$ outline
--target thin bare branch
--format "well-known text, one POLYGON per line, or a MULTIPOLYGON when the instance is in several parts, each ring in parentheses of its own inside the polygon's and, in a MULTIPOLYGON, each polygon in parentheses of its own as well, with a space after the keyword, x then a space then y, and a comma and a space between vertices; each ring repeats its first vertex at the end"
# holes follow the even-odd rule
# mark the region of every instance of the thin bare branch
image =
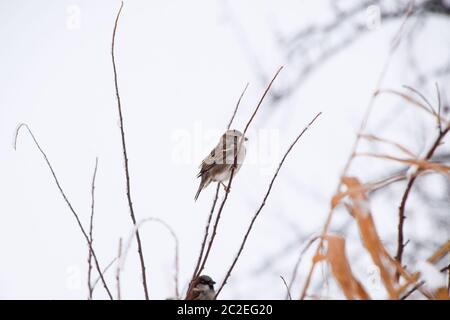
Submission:
POLYGON ((406 85, 403 85, 403 87, 411 91, 420 97, 425 103, 428 107, 431 113, 436 116, 437 114, 437 113, 432 105, 426 97, 420 92, 414 88, 406 85))
POLYGON ((407 86, 403 86, 406 88, 410 90, 419 96, 426 103, 429 108, 431 112, 436 118, 438 128, 440 133, 442 133, 441 104, 441 97, 439 87, 437 83, 435 83, 436 91, 438 102, 438 111, 436 111, 432 105, 426 97, 419 91, 414 88, 407 86))
MULTIPOLYGON (((130 214, 131 219, 134 226, 136 226, 136 220, 131 196, 130 177, 126 144, 125 133, 122 110, 121 101, 119 93, 118 82, 117 70, 115 60, 115 42, 116 32, 120 15, 123 7, 123 1, 117 14, 114 26, 112 38, 111 53, 114 76, 115 89, 116 93, 117 103, 118 108, 122 147, 123 153, 125 173, 126 183, 126 193, 130 214)), ((148 300, 149 298, 147 282, 146 277, 146 269, 142 247, 141 240, 138 230, 136 228, 136 238, 140 263, 142 278, 142 283, 144 291, 145 299, 148 300)))
POLYGON ((232 123, 238 110, 240 103, 249 85, 248 81, 238 100, 232 116, 227 126, 227 129, 230 129, 232 123))
POLYGON ((220 183, 217 183, 215 194, 212 206, 206 223, 204 236, 201 245, 200 251, 194 271, 190 282, 188 288, 187 292, 190 292, 191 289, 195 279, 196 279, 200 271, 199 272, 201 262, 203 257, 204 251, 209 233, 209 230, 211 222, 217 202, 220 189, 220 183))
POLYGON ((289 291, 290 292, 295 281, 297 276, 299 266, 303 257, 306 252, 317 239, 318 241, 319 237, 317 236, 315 236, 309 240, 305 246, 301 251, 294 267, 292 273, 291 279, 288 287, 289 291))
MULTIPOLYGON (((418 175, 414 175, 409 178, 404 194, 403 194, 399 208, 398 236, 397 241, 397 252, 395 258, 397 262, 401 265, 404 248, 404 222, 406 217, 405 214, 405 209, 408 198, 411 190, 418 175)), ((423 160, 427 161, 430 160, 443 139, 450 130, 450 123, 444 130, 440 132, 438 136, 423 160)), ((399 279, 399 273, 396 273, 396 278, 399 279)))
POLYGON ((286 295, 287 293, 287 298, 290 300, 292 300, 292 296, 291 295, 290 290, 283 276, 280 275, 281 280, 282 280, 287 292, 286 295))
POLYGON ((137 230, 141 228, 144 223, 151 222, 155 222, 161 224, 164 228, 168 230, 174 241, 175 246, 174 265, 175 269, 174 276, 174 280, 175 294, 178 300, 179 296, 179 242, 178 238, 176 234, 170 225, 160 218, 150 217, 142 220, 138 223, 136 225, 133 229, 129 237, 123 252, 118 263, 119 263, 119 267, 118 272, 123 271, 126 259, 132 243, 134 237, 137 236, 137 230))
POLYGON ((439 83, 435 83, 437 97, 438 101, 438 105, 437 118, 439 132, 442 133, 442 124, 441 113, 442 103, 440 90, 438 84, 439 83))
POLYGON ((402 300, 406 300, 410 295, 416 291, 426 283, 423 281, 422 281, 418 283, 412 288, 403 296, 399 299, 402 300))
POLYGON ((388 93, 399 96, 400 97, 406 101, 419 108, 420 109, 433 116, 435 116, 435 114, 427 108, 427 106, 415 99, 401 92, 394 90, 390 89, 387 89, 383 90, 379 90, 374 94, 377 96, 383 93, 388 93))
POLYGON ((393 175, 376 181, 364 184, 363 187, 367 190, 369 194, 387 186, 393 183, 401 181, 405 179, 406 179, 406 175, 402 173, 394 175, 393 175))
POLYGON ((381 142, 384 143, 391 145, 395 147, 407 155, 413 158, 417 157, 416 156, 413 152, 409 150, 405 147, 400 144, 390 140, 378 137, 374 135, 366 134, 361 134, 360 137, 368 140, 381 142))
MULTIPOLYGON (((106 273, 118 259, 117 257, 116 257, 112 259, 108 264, 102 271, 103 276, 106 273)), ((102 277, 98 276, 93 283, 92 286, 93 291, 94 291, 98 283, 101 279, 101 278, 102 277)))
POLYGON ((254 118, 266 96, 272 86, 273 83, 283 68, 283 66, 281 66, 276 72, 266 89, 263 94, 259 101, 257 106, 248 122, 247 123, 244 129, 243 134, 245 137, 245 133, 247 132, 247 130, 254 118))
MULTIPOLYGON (((120 274, 120 263, 117 264, 116 273, 116 281, 117 295, 117 299, 120 300, 121 300, 121 293, 120 274)), ((118 256, 117 257, 118 261, 121 261, 122 253, 122 238, 119 238, 118 252, 118 256)))
POLYGON ((46 154, 41 147, 33 133, 27 124, 23 123, 17 127, 15 135, 14 146, 16 150, 17 146, 18 135, 21 128, 26 128, 33 140, 36 146, 42 155, 47 165, 50 170, 52 175, 61 195, 72 213, 88 245, 94 259, 95 265, 101 279, 104 287, 111 301, 113 298, 111 293, 104 278, 100 265, 94 250, 91 243, 90 239, 81 222, 78 215, 72 205, 62 188, 54 170, 46 154))
MULTIPOLYGON (((92 245, 93 242, 93 219, 94 215, 95 197, 95 181, 97 172, 98 164, 98 158, 96 158, 95 166, 93 175, 92 179, 91 190, 91 212, 89 228, 89 238, 92 245)), ((88 288, 89 292, 88 299, 92 301, 92 294, 93 292, 91 283, 92 259, 92 252, 90 248, 89 247, 88 260, 88 288)))
POLYGON ((274 183, 282 166, 288 155, 299 140, 321 114, 320 111, 300 133, 293 142, 287 150, 278 166, 278 167, 269 185, 266 193, 260 206, 253 217, 249 226, 245 234, 239 249, 236 256, 227 272, 225 277, 216 294, 216 299, 226 283, 232 272, 245 246, 246 242, 255 222, 265 205, 274 183))

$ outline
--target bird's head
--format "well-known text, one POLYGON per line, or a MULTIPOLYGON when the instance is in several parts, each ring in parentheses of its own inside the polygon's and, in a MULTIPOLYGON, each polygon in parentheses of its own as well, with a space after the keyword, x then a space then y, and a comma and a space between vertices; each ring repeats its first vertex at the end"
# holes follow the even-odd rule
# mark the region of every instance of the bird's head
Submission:
POLYGON ((226 140, 229 140, 233 141, 236 137, 238 141, 243 137, 244 137, 244 142, 248 141, 248 138, 243 136, 243 135, 239 130, 233 129, 229 129, 231 130, 227 130, 223 136, 226 140))
POLYGON ((204 285, 206 285, 212 289, 214 288, 214 284, 216 283, 212 278, 206 275, 201 275, 198 279, 198 283, 204 285))

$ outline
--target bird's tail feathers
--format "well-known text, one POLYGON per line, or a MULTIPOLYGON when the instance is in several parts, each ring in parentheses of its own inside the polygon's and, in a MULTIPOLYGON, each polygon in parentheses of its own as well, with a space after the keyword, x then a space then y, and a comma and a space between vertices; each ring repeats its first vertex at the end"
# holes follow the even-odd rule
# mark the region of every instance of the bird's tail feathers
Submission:
POLYGON ((211 181, 208 177, 202 176, 202 178, 198 189, 194 199, 197 200, 201 192, 204 188, 208 186, 211 181))

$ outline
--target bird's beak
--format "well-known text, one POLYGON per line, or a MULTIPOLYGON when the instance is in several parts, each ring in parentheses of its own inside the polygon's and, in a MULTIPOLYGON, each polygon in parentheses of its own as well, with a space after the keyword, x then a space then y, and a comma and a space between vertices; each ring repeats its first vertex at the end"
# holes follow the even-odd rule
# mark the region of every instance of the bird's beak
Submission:
POLYGON ((211 283, 212 284, 214 284, 212 285, 216 284, 216 282, 212 280, 211 283))

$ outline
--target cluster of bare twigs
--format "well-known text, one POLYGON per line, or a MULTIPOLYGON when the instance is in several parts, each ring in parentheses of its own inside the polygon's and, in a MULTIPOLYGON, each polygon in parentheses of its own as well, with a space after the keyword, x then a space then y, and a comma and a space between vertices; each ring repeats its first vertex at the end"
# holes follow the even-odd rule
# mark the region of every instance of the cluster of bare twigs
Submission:
MULTIPOLYGON (((404 22, 395 37, 396 46, 391 47, 385 67, 382 72, 374 94, 367 109, 354 145, 353 150, 343 172, 335 194, 331 201, 330 210, 321 235, 320 242, 315 252, 311 266, 299 299, 304 299, 307 295, 313 272, 317 263, 324 260, 330 264, 332 273, 347 299, 369 299, 370 296, 353 274, 345 253, 345 237, 330 234, 329 229, 332 217, 336 207, 341 205, 345 207, 357 223, 360 233, 362 242, 380 272, 381 279, 389 297, 392 299, 407 298, 413 291, 418 290, 427 298, 448 298, 447 288, 439 288, 432 292, 420 289, 424 283, 418 282, 418 273, 410 274, 402 264, 402 258, 405 246, 404 239, 405 205, 414 183, 420 175, 431 172, 449 176, 450 166, 432 160, 433 155, 450 129, 450 122, 442 117, 440 93, 437 87, 438 102, 437 112, 425 97, 416 90, 406 87, 418 95, 422 102, 406 94, 391 90, 383 90, 379 89, 393 54, 401 39, 404 26, 407 20, 412 14, 414 8, 412 4, 406 13, 404 22), (438 133, 437 137, 422 158, 397 142, 364 133, 376 97, 381 93, 387 92, 396 94, 434 117, 436 121, 438 133), (397 254, 394 258, 390 255, 379 238, 370 209, 368 194, 375 189, 385 188, 392 183, 407 179, 407 186, 404 192, 399 208, 399 216, 397 254), (402 174, 378 182, 362 184, 359 179, 346 175, 354 158, 366 156, 398 162, 409 166, 410 170, 402 174), (359 143, 362 139, 392 145, 408 157, 400 158, 389 155, 357 152, 359 143), (400 276, 404 279, 404 284, 398 285, 400 276), (405 294, 405 290, 411 285, 415 287, 405 294)), ((449 252, 450 242, 446 242, 427 262, 435 263, 445 254, 449 252)))
MULTIPOLYGON (((14 148, 17 149, 17 143, 18 135, 21 129, 24 128, 28 131, 32 138, 36 146, 42 155, 46 163, 49 168, 60 193, 74 217, 80 230, 88 245, 89 252, 89 256, 92 256, 98 273, 105 289, 111 301, 113 298, 112 294, 107 284, 103 275, 103 271, 100 266, 97 256, 94 249, 92 245, 92 239, 82 224, 78 214, 73 207, 71 203, 63 190, 59 180, 47 155, 43 150, 37 140, 35 136, 27 124, 20 124, 17 129, 16 132, 14 144, 14 148)), ((91 290, 89 294, 91 296, 91 290)))
MULTIPOLYGON (((91 279, 92 259, 93 257, 97 271, 109 298, 112 300, 113 296, 103 275, 116 260, 121 260, 122 256, 122 246, 120 240, 118 257, 113 260, 105 269, 101 269, 97 256, 93 247, 93 229, 94 207, 94 192, 98 161, 97 159, 93 176, 91 192, 92 198, 90 223, 88 231, 83 227, 78 214, 74 209, 71 203, 63 190, 50 161, 38 142, 35 136, 27 124, 20 124, 16 131, 14 147, 16 148, 18 135, 21 128, 26 128, 33 139, 36 146, 44 158, 53 176, 55 182, 59 190, 70 210, 74 216, 81 231, 89 247, 88 256, 88 298, 92 299, 93 292, 97 281, 92 283, 91 279)), ((123 1, 116 17, 113 30, 112 39, 111 53, 114 76, 114 81, 118 108, 121 138, 121 144, 123 153, 126 185, 126 195, 130 212, 130 216, 134 227, 134 232, 136 237, 142 275, 142 281, 145 299, 149 299, 146 277, 146 270, 139 230, 134 211, 132 200, 130 184, 130 177, 127 152, 126 146, 125 133, 121 102, 119 92, 117 71, 116 66, 114 52, 115 46, 116 32, 120 15, 123 7, 123 1)), ((117 282, 118 297, 120 300, 120 273, 121 269, 120 264, 117 268, 116 278, 117 282)), ((176 294, 178 297, 178 270, 175 277, 176 281, 176 294)), ((176 240, 177 244, 176 249, 176 264, 178 267, 178 240, 176 240)))
MULTIPOLYGON (((408 48, 407 61, 410 68, 415 74, 414 84, 422 87, 435 79, 450 75, 450 60, 447 59, 428 72, 422 69, 422 65, 418 57, 414 56, 412 48, 415 44, 420 45, 419 40, 420 31, 433 16, 450 18, 450 6, 447 0, 399 0, 395 1, 387 0, 342 1, 338 0, 328 0, 331 17, 322 22, 314 22, 298 29, 293 30, 286 34, 277 29, 273 30, 272 35, 275 44, 279 51, 284 55, 292 75, 284 86, 272 92, 271 98, 276 102, 288 99, 299 90, 304 83, 326 62, 370 34, 371 30, 378 28, 379 26, 368 27, 368 23, 379 23, 387 26, 390 22, 401 20, 412 5, 412 12, 415 18, 414 27, 414 32, 410 32, 406 35, 408 48), (378 21, 371 21, 371 17, 367 10, 370 6, 375 6, 379 11, 378 21)), ((258 60, 255 48, 251 47, 245 39, 241 39, 241 45, 249 60, 249 64, 253 67, 261 82, 265 82, 268 77, 268 72, 258 60)), ((229 21, 240 32, 238 36, 242 38, 243 29, 238 20, 234 18, 229 21)))
MULTIPOLYGON (((406 10, 401 10, 404 20, 395 36, 379 79, 363 118, 349 158, 345 166, 334 195, 331 200, 328 215, 320 235, 310 238, 302 250, 295 265, 289 283, 281 276, 287 292, 286 298, 293 299, 292 288, 296 280, 299 266, 306 251, 317 241, 318 245, 315 251, 309 272, 306 277, 299 298, 304 299, 309 296, 308 291, 315 268, 321 262, 328 262, 332 274, 347 299, 370 299, 371 294, 358 279, 352 269, 352 264, 346 253, 346 237, 329 232, 334 212, 339 207, 345 208, 358 228, 363 246, 380 272, 381 281, 390 299, 406 299, 417 291, 429 299, 449 299, 448 288, 428 288, 418 272, 413 272, 402 263, 405 250, 405 238, 404 233, 407 203, 412 190, 419 177, 428 174, 439 174, 450 178, 450 166, 444 161, 437 160, 435 154, 450 131, 450 120, 444 116, 440 89, 436 86, 438 104, 435 108, 424 95, 410 87, 405 87, 408 92, 380 89, 381 85, 393 55, 403 37, 405 24, 416 8, 410 3, 406 10), (426 151, 421 155, 416 154, 400 143, 377 135, 364 133, 377 97, 382 94, 393 94, 432 117, 436 123, 436 137, 426 151), (406 187, 401 198, 398 213, 397 249, 394 257, 389 253, 378 233, 370 206, 370 195, 375 191, 385 188, 399 181, 406 181, 406 187), (363 183, 359 178, 348 174, 352 161, 358 157, 368 157, 400 163, 408 166, 408 170, 381 180, 363 183), (400 157, 389 154, 358 152, 359 143, 364 140, 372 143, 391 145, 404 156, 400 157)), ((237 151, 224 195, 219 204, 220 183, 218 183, 206 223, 198 257, 186 292, 180 292, 179 265, 179 240, 171 226, 159 218, 149 218, 137 220, 133 206, 123 112, 119 93, 118 78, 114 53, 117 27, 123 6, 123 2, 115 19, 113 31, 111 53, 119 118, 126 188, 126 195, 132 226, 131 234, 125 241, 119 240, 117 255, 106 267, 102 268, 93 245, 95 197, 95 185, 99 159, 96 158, 91 187, 91 208, 89 228, 85 228, 63 189, 51 163, 46 153, 27 124, 21 124, 16 130, 15 143, 16 148, 19 131, 23 128, 27 130, 44 159, 62 196, 74 218, 88 246, 88 299, 92 299, 96 284, 101 281, 109 299, 115 299, 103 275, 115 264, 116 268, 115 276, 117 295, 117 299, 121 299, 121 276, 132 241, 136 239, 145 300, 150 298, 147 282, 146 269, 139 229, 147 222, 154 222, 164 227, 170 234, 174 242, 174 299, 191 299, 195 281, 203 272, 208 261, 226 204, 229 197, 237 161, 237 151), (93 266, 98 274, 98 280, 92 281, 93 266)), ((321 114, 320 111, 297 135, 284 154, 270 181, 260 204, 256 209, 244 234, 236 253, 217 289, 215 297, 217 299, 227 283, 244 251, 245 247, 256 222, 266 204, 280 171, 288 156, 300 139, 321 114)), ((243 131, 244 136, 283 67, 280 67, 266 87, 243 131)), ((435 253, 429 255, 428 263, 434 265, 450 252, 450 241, 446 241, 435 253)), ((230 128, 237 113, 243 97, 248 87, 248 82, 238 100, 226 129, 230 128)), ((346 19, 354 13, 338 13, 346 19)), ((432 1, 424 1, 421 8, 425 8, 432 1)), ((440 272, 450 272, 448 266, 440 272)), ((368 1, 363 3, 364 7, 374 1, 368 1)), ((398 12, 393 17, 398 17, 398 12)))
MULTIPOLYGON (((96 162, 92 180, 91 193, 92 201, 89 229, 87 233, 78 216, 64 192, 46 154, 41 148, 30 128, 25 123, 19 126, 16 133, 16 142, 20 128, 25 127, 29 132, 51 171, 59 190, 73 214, 88 244, 88 298, 92 299, 96 282, 92 282, 91 276, 92 272, 92 258, 93 258, 100 278, 110 299, 114 298, 104 278, 104 274, 115 261, 117 261, 116 276, 117 298, 121 300, 120 279, 120 274, 123 269, 125 260, 133 238, 136 238, 142 274, 142 281, 145 299, 149 299, 148 288, 146 278, 146 270, 139 230, 142 224, 149 221, 157 222, 168 229, 175 241, 175 296, 178 300, 180 296, 178 281, 179 268, 178 239, 175 233, 169 225, 159 218, 151 218, 145 219, 138 223, 134 211, 130 183, 130 176, 127 152, 122 108, 118 83, 118 77, 114 53, 117 27, 123 6, 122 2, 115 21, 113 31, 111 53, 119 118, 121 141, 124 163, 126 186, 126 195, 131 218, 134 228, 124 249, 121 238, 119 242, 118 256, 102 271, 93 247, 93 230, 95 195, 95 182, 98 165, 98 158, 96 162)), ((213 244, 222 213, 227 200, 232 182, 237 159, 235 157, 235 165, 232 170, 225 195, 219 207, 208 244, 206 245, 209 234, 209 228, 219 194, 219 184, 217 188, 216 193, 208 220, 198 260, 186 297, 189 298, 193 280, 200 275, 204 268, 213 244)), ((248 237, 258 216, 265 204, 280 169, 289 153, 300 138, 318 117, 320 112, 300 133, 288 149, 281 161, 270 183, 261 205, 256 212, 248 228, 238 252, 217 292, 216 297, 219 295, 236 264, 243 250, 248 237)), ((245 127, 243 132, 244 136, 256 115, 272 85, 282 68, 280 67, 267 87, 245 127)), ((247 84, 239 99, 227 128, 229 129, 235 117, 242 98, 249 84, 247 84)))
MULTIPOLYGON (((200 276, 205 266, 216 235, 223 209, 228 198, 229 191, 232 183, 237 159, 237 154, 236 152, 234 168, 232 170, 226 189, 225 195, 219 207, 213 227, 212 233, 205 252, 204 257, 203 254, 209 233, 209 229, 211 221, 217 201, 220 188, 218 183, 214 198, 212 208, 206 225, 205 232, 196 266, 189 286, 187 291, 186 298, 189 299, 192 293, 193 285, 195 279, 200 276)), ((321 115, 320 111, 305 128, 301 132, 290 146, 283 157, 271 181, 261 204, 252 219, 236 255, 223 280, 219 286, 216 295, 216 299, 221 292, 232 272, 243 251, 250 233, 256 220, 261 212, 272 189, 275 180, 284 162, 294 146, 302 136, 319 116, 321 115)), ((273 83, 282 69, 281 66, 277 71, 268 85, 245 127, 243 131, 244 136, 268 93, 273 83)), ((229 129, 239 107, 240 102, 249 84, 247 84, 239 99, 227 128, 229 129)))
MULTIPOLYGON (((415 154, 400 143, 376 136, 359 133, 358 138, 378 143, 389 144, 405 155, 405 159, 386 154, 353 152, 350 159, 363 156, 397 162, 408 165, 410 169, 406 172, 386 180, 381 183, 361 183, 357 178, 343 174, 338 189, 331 202, 329 215, 321 236, 321 240, 313 259, 311 268, 302 291, 300 298, 304 299, 307 295, 307 291, 314 268, 319 261, 327 261, 330 265, 332 274, 340 286, 345 296, 349 299, 369 299, 370 295, 354 275, 345 253, 345 237, 328 232, 332 214, 338 206, 344 206, 356 222, 360 232, 362 242, 380 272, 382 282, 391 299, 405 299, 417 290, 430 299, 448 299, 448 287, 437 288, 432 291, 423 289, 424 282, 420 278, 418 272, 410 273, 402 263, 402 259, 405 247, 404 238, 404 226, 406 215, 406 205, 408 197, 414 184, 421 175, 433 173, 450 177, 450 165, 434 160, 433 156, 450 130, 450 120, 442 117, 439 95, 439 89, 437 89, 439 105, 435 109, 422 94, 414 91, 422 101, 403 93, 392 90, 387 91, 377 91, 374 97, 383 92, 393 93, 419 109, 425 111, 435 119, 436 123, 437 136, 422 156, 415 154), (379 236, 373 220, 369 202, 369 193, 375 189, 384 188, 395 182, 407 180, 407 184, 399 207, 398 240, 395 258, 388 253, 379 236), (404 291, 413 286, 406 294, 404 291), (398 282, 403 277, 403 283, 398 282)), ((450 241, 447 241, 426 261, 431 264, 437 263, 442 257, 450 252, 450 241)))

